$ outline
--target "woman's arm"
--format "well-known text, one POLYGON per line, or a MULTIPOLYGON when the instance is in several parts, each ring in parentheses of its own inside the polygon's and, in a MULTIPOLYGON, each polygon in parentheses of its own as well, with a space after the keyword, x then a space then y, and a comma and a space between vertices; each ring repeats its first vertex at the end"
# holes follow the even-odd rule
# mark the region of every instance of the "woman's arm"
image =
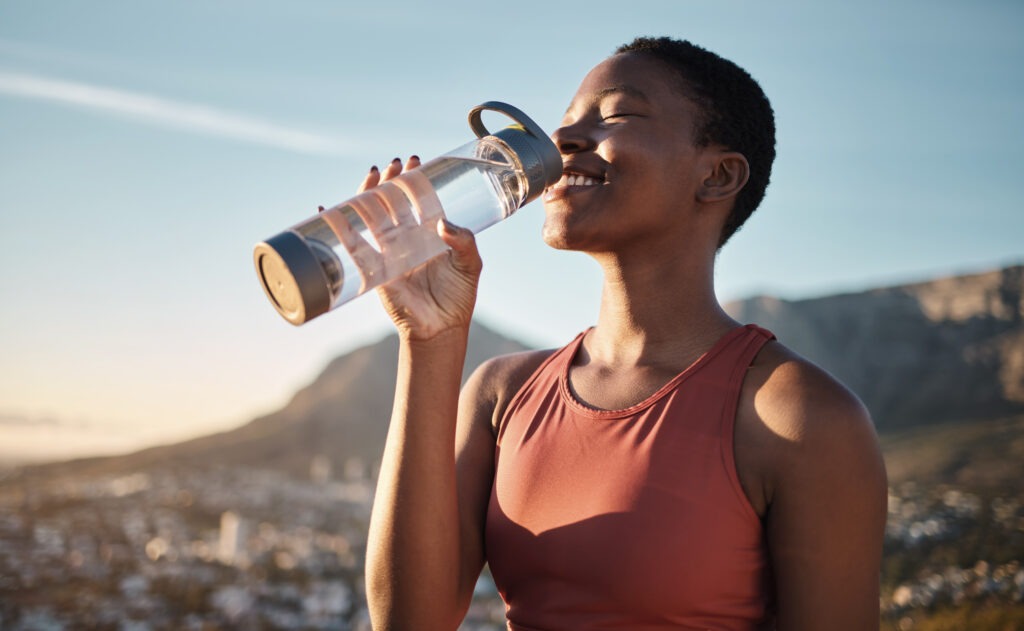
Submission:
POLYGON ((375 629, 456 629, 464 616, 483 562, 482 526, 493 468, 494 437, 489 430, 486 400, 477 402, 479 379, 471 380, 464 395, 466 414, 462 415, 458 466, 456 460, 457 398, 467 336, 458 331, 424 342, 405 342, 401 345, 395 403, 378 481, 369 535, 366 567, 368 600, 375 629))
MULTIPOLYGON (((394 405, 380 471, 369 531, 366 567, 367 597, 375 629, 456 629, 464 615, 482 564, 482 529, 469 527, 465 513, 478 514, 487 507, 478 487, 489 488, 494 446, 493 435, 471 430, 477 424, 488 424, 488 398, 482 391, 480 378, 471 381, 465 395, 466 413, 459 415, 459 389, 481 264, 472 233, 443 223, 437 231, 451 250, 402 279, 392 282, 378 290, 384 305, 399 331, 400 348, 394 405), (456 436, 459 423, 470 429, 460 430, 460 474, 456 475, 456 436), (472 480, 460 485, 456 479, 472 480)), ((394 161, 381 175, 372 170, 360 190, 371 188, 401 172, 401 165, 394 161)), ((412 159, 405 168, 418 167, 418 160, 412 159)))
POLYGON ((887 507, 887 485, 885 469, 874 428, 866 409, 852 393, 818 368, 800 358, 789 358, 775 366, 755 397, 755 407, 774 444, 765 525, 777 596, 777 630, 782 631, 807 631, 821 629, 859 631, 879 629, 879 577, 887 507))

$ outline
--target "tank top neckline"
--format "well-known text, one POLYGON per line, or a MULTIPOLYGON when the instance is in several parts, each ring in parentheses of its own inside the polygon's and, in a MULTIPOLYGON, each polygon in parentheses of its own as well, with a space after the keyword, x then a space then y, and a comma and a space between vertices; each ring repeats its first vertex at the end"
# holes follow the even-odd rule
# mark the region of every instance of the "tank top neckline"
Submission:
POLYGON ((567 346, 558 371, 558 381, 559 393, 565 404, 580 415, 596 419, 617 419, 629 417, 651 406, 681 384, 729 346, 731 342, 745 332, 757 328, 753 325, 748 324, 738 326, 724 333, 710 348, 687 367, 646 398, 630 406, 620 409, 605 409, 592 407, 580 401, 572 391, 569 382, 569 371, 585 337, 594 327, 589 328, 579 334, 574 341, 567 346))

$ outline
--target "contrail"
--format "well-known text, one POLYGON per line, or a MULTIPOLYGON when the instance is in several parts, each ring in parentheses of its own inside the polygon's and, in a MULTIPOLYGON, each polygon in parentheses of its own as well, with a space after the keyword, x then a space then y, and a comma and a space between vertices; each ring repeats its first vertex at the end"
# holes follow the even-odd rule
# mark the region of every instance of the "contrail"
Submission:
POLYGON ((243 114, 192 103, 172 100, 161 97, 83 83, 54 79, 33 75, 0 71, 0 94, 43 100, 124 115, 144 121, 281 149, 304 154, 335 155, 346 153, 342 148, 348 144, 343 141, 280 125, 243 114))

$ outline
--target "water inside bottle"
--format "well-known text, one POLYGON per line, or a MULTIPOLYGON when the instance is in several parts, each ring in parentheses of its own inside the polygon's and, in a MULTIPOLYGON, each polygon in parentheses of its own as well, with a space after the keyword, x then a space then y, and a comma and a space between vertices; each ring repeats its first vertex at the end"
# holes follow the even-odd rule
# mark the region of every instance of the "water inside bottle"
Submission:
POLYGON ((524 203, 528 187, 523 169, 515 153, 503 141, 491 135, 466 144, 421 167, 425 171, 437 190, 449 220, 476 233, 511 215, 524 203))
POLYGON ((494 160, 490 157, 440 157, 325 211, 312 220, 292 228, 305 239, 320 262, 328 281, 333 306, 351 299, 382 283, 405 274, 425 262, 446 251, 447 247, 436 233, 437 221, 443 217, 455 224, 477 232, 505 218, 516 210, 524 197, 525 185, 515 167, 504 154, 498 154, 494 160))

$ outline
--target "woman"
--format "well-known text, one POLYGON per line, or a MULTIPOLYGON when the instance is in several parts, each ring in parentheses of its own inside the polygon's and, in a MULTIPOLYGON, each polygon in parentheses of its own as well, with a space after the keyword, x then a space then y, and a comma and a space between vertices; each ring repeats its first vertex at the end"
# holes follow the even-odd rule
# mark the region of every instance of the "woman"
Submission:
MULTIPOLYGON (((545 192, 544 241, 555 248, 588 252, 603 268, 604 284, 597 324, 562 349, 503 356, 481 365, 459 395, 459 385, 481 263, 471 233, 443 223, 438 230, 452 252, 380 293, 401 337, 397 391, 370 527, 367 564, 368 598, 375 629, 456 629, 465 613, 482 566, 488 562, 507 608, 509 629, 865 629, 878 627, 878 578, 886 505, 886 478, 871 420, 860 402, 841 384, 754 325, 742 326, 723 312, 713 290, 715 253, 756 207, 764 193, 775 151, 771 108, 757 84, 738 66, 685 41, 641 38, 620 49, 586 75, 553 139, 564 159, 564 178, 545 192)), ((400 173, 398 161, 380 173, 371 170, 363 189, 400 173)))

